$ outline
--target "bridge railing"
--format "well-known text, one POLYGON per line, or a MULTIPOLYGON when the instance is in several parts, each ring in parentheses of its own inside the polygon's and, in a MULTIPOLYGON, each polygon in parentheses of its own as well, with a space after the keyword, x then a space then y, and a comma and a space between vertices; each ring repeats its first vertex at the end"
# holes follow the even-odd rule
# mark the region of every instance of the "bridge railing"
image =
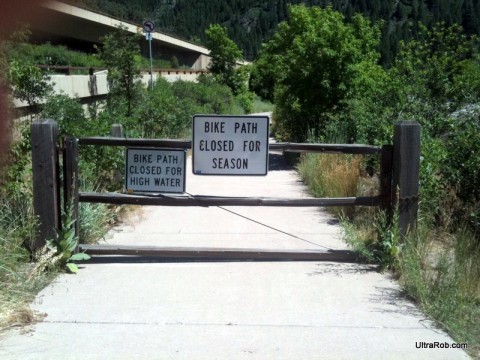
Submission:
MULTIPOLYGON (((98 72, 107 71, 106 67, 96 67, 74 66, 56 65, 52 65, 38 64, 37 67, 46 71, 60 74, 71 75, 75 75, 79 73, 86 75, 93 75, 98 72)), ((198 70, 186 68, 153 68, 153 73, 161 75, 179 75, 198 74, 196 75, 208 73, 209 72, 205 70, 198 70)), ((150 68, 141 68, 139 70, 141 74, 150 73, 150 68)))

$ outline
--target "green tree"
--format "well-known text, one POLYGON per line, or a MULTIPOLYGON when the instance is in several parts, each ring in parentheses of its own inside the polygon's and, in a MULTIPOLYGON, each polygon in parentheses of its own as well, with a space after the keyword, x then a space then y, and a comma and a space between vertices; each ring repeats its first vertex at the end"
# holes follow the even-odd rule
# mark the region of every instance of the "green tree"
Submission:
POLYGON ((242 52, 235 43, 228 37, 226 29, 218 24, 212 24, 206 31, 207 40, 206 44, 208 49, 210 50, 211 62, 208 68, 220 83, 229 86, 234 94, 237 95, 245 91, 246 81, 248 81, 248 72, 238 67, 238 62, 242 60, 242 52))
POLYGON ((456 124, 451 121, 450 114, 471 103, 478 102, 478 81, 480 75, 478 64, 472 59, 477 39, 466 35, 460 26, 454 25, 448 27, 441 22, 430 29, 422 25, 422 31, 418 39, 405 43, 401 43, 401 50, 391 72, 401 83, 407 97, 398 110, 404 117, 420 122, 425 133, 432 137, 443 137, 451 133, 456 124))
POLYGON ((463 72, 473 55, 477 39, 476 37, 467 36, 460 25, 453 25, 448 27, 442 22, 429 29, 421 23, 419 38, 407 43, 401 43, 401 50, 395 64, 395 68, 399 75, 404 78, 406 84, 410 84, 423 91, 423 95, 441 103, 451 100, 457 96, 459 89, 455 88, 455 81, 463 72))
MULTIPOLYGON (((42 118, 48 118, 53 119, 57 122, 59 129, 59 135, 77 136, 88 134, 88 127, 90 124, 88 119, 86 118, 85 113, 79 100, 70 98, 66 95, 60 94, 62 95, 54 95, 49 97, 41 113, 42 118)), ((98 128, 94 129, 98 132, 98 128)))
POLYGON ((40 102, 46 98, 52 91, 52 86, 49 82, 49 77, 40 70, 39 68, 32 64, 26 63, 22 63, 16 60, 11 60, 8 71, 8 79, 12 88, 12 92, 14 97, 23 101, 27 102, 29 106, 36 108, 40 102))
POLYGON ((276 107, 277 131, 281 137, 296 141, 304 141, 310 131, 317 137, 325 134, 326 127, 332 114, 339 111, 344 105, 345 100, 351 97, 355 90, 355 82, 365 69, 377 66, 379 58, 378 47, 380 36, 380 29, 362 16, 356 14, 350 23, 346 22, 343 15, 329 7, 324 9, 317 7, 309 8, 303 5, 289 7, 289 21, 281 23, 270 41, 263 46, 256 71, 257 90, 263 84, 270 87, 258 94, 268 99, 274 98, 276 107))
POLYGON ((139 35, 128 32, 125 27, 119 26, 115 31, 102 38, 103 45, 98 54, 108 70, 109 95, 116 107, 124 102, 126 107, 125 116, 131 116, 136 98, 139 76, 139 65, 138 67, 140 52, 139 39, 139 35))

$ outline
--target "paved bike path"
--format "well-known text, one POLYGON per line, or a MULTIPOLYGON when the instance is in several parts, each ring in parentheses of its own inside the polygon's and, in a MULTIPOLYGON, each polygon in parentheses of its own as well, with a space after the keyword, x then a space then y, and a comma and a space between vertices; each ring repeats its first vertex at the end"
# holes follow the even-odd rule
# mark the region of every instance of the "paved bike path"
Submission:
MULTIPOLYGON (((453 340, 435 326, 410 302, 403 297, 399 287, 389 274, 379 273, 376 266, 355 263, 305 262, 164 262, 143 258, 102 258, 84 265, 77 275, 61 275, 39 294, 32 305, 34 310, 47 315, 45 319, 27 329, 9 331, 0 337, 0 359, 442 359, 464 359, 469 357, 461 350, 419 348, 425 343, 452 344, 453 340)), ((119 245, 145 245, 187 247, 218 247, 280 249, 349 249, 341 239, 341 229, 331 216, 317 208, 221 207, 146 207, 111 231, 105 243, 119 245)), ((266 177, 201 177, 187 173, 187 191, 192 194, 213 195, 307 197, 306 189, 293 169, 286 166, 279 154, 270 157, 270 171, 266 177)))

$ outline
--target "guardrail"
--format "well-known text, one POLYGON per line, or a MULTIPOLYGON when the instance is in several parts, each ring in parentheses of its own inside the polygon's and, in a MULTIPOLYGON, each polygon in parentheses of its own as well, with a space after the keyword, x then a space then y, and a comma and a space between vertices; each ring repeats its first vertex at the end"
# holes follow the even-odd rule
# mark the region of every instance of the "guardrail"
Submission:
MULTIPOLYGON (((72 72, 77 71, 85 72, 85 74, 93 75, 97 72, 104 71, 108 70, 104 67, 95 67, 73 66, 56 65, 52 65, 38 64, 37 67, 44 70, 50 71, 54 70, 61 74, 70 75, 72 72)), ((199 74, 204 74, 209 72, 206 70, 197 70, 185 68, 154 68, 153 71, 154 74, 166 75, 199 74)), ((150 68, 139 68, 140 73, 150 73, 150 68)))

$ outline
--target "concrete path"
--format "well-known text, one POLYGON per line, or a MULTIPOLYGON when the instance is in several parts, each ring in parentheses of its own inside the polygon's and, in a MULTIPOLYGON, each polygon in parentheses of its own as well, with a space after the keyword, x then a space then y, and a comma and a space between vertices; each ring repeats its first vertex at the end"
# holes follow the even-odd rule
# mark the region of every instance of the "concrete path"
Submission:
MULTIPOLYGON (((83 266, 78 275, 63 275, 39 294, 32 306, 37 311, 47 315, 44 321, 36 324, 26 331, 10 331, 0 341, 0 359, 292 359, 468 359, 463 351, 455 349, 431 349, 417 348, 426 343, 452 344, 453 340, 435 327, 409 302, 402 297, 399 287, 388 274, 380 274, 375 266, 347 263, 304 262, 161 262, 134 258, 112 259, 97 259, 83 266)), ((294 249, 348 249, 341 239, 340 229, 331 216, 316 208, 270 208, 266 207, 190 208, 145 207, 127 222, 112 230, 107 240, 109 244, 138 245, 294 249)), ((213 195, 301 197, 308 196, 295 171, 286 167, 279 155, 271 155, 271 171, 267 177, 201 177, 188 174, 187 191, 194 194, 213 195)))

